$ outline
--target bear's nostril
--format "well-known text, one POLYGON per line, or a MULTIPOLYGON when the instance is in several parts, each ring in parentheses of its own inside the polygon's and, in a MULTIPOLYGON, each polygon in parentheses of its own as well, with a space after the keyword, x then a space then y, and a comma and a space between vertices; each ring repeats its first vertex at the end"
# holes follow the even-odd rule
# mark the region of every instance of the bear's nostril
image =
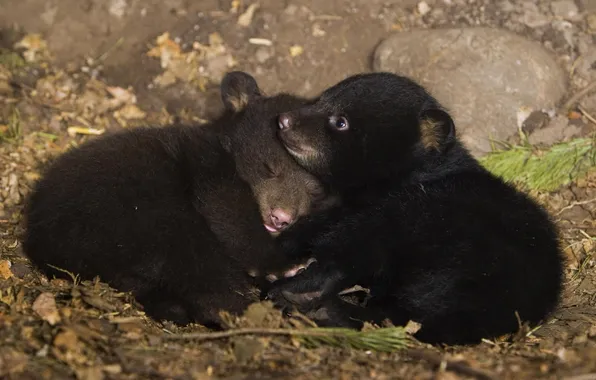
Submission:
POLYGON ((271 211, 271 221, 273 225, 276 229, 283 229, 287 227, 291 224, 292 220, 292 215, 284 210, 280 208, 276 208, 271 211))
POLYGON ((284 114, 279 115, 278 120, 278 124, 280 129, 282 130, 286 130, 291 128, 291 117, 286 113, 282 113, 284 114))

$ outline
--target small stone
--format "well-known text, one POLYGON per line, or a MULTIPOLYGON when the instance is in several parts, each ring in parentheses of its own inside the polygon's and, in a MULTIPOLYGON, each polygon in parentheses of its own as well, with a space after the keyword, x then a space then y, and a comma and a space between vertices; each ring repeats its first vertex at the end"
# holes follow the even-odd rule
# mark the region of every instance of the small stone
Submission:
POLYGON ((545 127, 548 123, 550 119, 548 115, 541 111, 533 111, 529 116, 523 123, 521 128, 524 133, 528 135, 532 133, 536 130, 545 127))
POLYGON ((567 78, 565 73, 550 54, 539 44, 507 31, 500 29, 478 27, 474 28, 454 28, 435 30, 419 30, 397 33, 381 42, 374 51, 373 70, 393 72, 412 77, 424 86, 444 105, 450 110, 462 141, 475 156, 479 157, 491 151, 491 140, 504 141, 518 133, 517 111, 524 107, 534 110, 552 109, 566 92, 567 78))
POLYGON ((551 2, 551 10, 556 17, 567 19, 577 19, 579 12, 577 6, 574 1, 570 0, 560 0, 551 2))
POLYGON ((417 8, 418 12, 421 16, 423 16, 430 12, 431 8, 430 7, 425 1, 422 1, 417 4, 417 8))
POLYGON ((325 29, 324 31, 319 24, 315 23, 312 28, 312 36, 317 37, 321 37, 326 35, 325 29))
POLYGON ((272 55, 269 48, 265 47, 259 47, 256 52, 255 55, 256 58, 259 63, 264 63, 270 59, 272 55))

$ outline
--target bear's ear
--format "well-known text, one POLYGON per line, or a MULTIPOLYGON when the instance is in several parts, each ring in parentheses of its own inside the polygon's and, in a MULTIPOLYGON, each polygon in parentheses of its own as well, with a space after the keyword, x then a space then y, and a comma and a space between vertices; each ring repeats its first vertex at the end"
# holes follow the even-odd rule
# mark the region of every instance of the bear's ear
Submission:
POLYGON ((421 142, 427 150, 434 150, 441 151, 455 139, 455 125, 450 115, 443 110, 437 108, 424 110, 420 113, 419 120, 421 135, 421 142))
POLYGON ((227 110, 234 112, 241 112, 251 100, 260 95, 260 90, 255 79, 250 75, 241 71, 234 71, 226 74, 222 80, 220 87, 222 100, 227 110))

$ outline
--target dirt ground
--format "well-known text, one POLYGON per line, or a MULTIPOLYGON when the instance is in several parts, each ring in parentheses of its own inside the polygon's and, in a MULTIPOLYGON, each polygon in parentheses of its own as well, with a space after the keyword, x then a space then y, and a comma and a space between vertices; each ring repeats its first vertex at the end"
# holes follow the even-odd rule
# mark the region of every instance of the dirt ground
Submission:
MULTIPOLYGON (((99 282, 48 280, 30 268, 21 250, 22 207, 28 193, 46 163, 62 151, 102 133, 143 124, 164 124, 174 121, 202 124, 221 108, 217 83, 223 72, 231 68, 252 72, 266 92, 287 91, 310 96, 348 75, 370 69, 371 54, 377 43, 391 32, 450 25, 461 26, 480 25, 501 26, 543 43, 570 73, 570 96, 587 85, 585 77, 573 75, 576 61, 592 47, 595 33, 587 17, 572 19, 576 31, 572 38, 551 26, 532 28, 522 22, 522 8, 522 1, 455 0, 426 1, 431 10, 423 16, 417 1, 342 0, 262 0, 251 18, 251 2, 222 0, 185 1, 181 0, 59 0, 5 0, 0 3, 0 196, 0 379, 108 379, 305 378, 360 378, 447 379, 472 378, 596 380, 596 280, 595 255, 596 171, 552 193, 533 193, 553 214, 561 230, 561 243, 568 258, 566 290, 559 310, 536 330, 521 329, 518 335, 469 347, 425 347, 402 352, 386 353, 330 347, 308 348, 295 339, 282 337, 248 336, 206 341, 167 339, 168 334, 203 330, 199 325, 182 329, 148 320, 133 299, 99 282)), ((230 323, 237 327, 286 327, 274 311, 257 309, 252 314, 230 323)), ((589 126, 586 133, 594 130, 594 123, 576 113, 573 117, 589 126)), ((538 10, 549 9, 549 1, 535 1, 538 10)), ((578 1, 581 10, 591 7, 589 1, 578 1)))

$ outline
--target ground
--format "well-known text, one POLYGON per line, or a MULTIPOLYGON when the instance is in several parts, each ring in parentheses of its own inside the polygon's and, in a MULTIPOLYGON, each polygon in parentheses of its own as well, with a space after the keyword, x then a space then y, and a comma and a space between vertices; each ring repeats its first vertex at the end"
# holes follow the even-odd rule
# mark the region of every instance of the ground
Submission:
MULTIPOLYGON (((176 120, 201 124, 221 108, 216 84, 224 71, 233 67, 253 73, 266 92, 285 90, 309 96, 350 74, 370 69, 370 60, 375 45, 391 32, 448 25, 462 26, 479 25, 501 26, 544 44, 570 73, 569 97, 587 86, 586 69, 577 58, 593 53, 594 19, 579 17, 572 19, 573 35, 528 18, 527 9, 545 13, 551 2, 493 1, 477 0, 427 1, 430 11, 416 1, 353 0, 349 1, 263 0, 251 19, 249 1, 154 1, 6 0, 0 3, 0 217, 0 377, 9 379, 66 378, 96 379, 187 378, 403 378, 408 379, 511 378, 596 379, 596 284, 595 253, 596 173, 591 169, 587 175, 551 192, 531 191, 554 215, 561 232, 561 243, 568 258, 566 288, 560 308, 546 323, 533 331, 523 327, 518 335, 469 347, 422 347, 391 353, 324 346, 311 349, 296 339, 255 335, 200 341, 191 339, 173 340, 167 337, 185 331, 204 331, 199 325, 182 329, 148 320, 134 300, 100 282, 48 280, 30 268, 21 251, 22 207, 30 188, 47 162, 64 150, 98 134, 143 124, 164 124, 176 120)), ((230 320, 231 327, 288 327, 273 310, 256 307, 242 320, 230 320)), ((588 116, 574 112, 568 116, 586 124, 586 135, 595 128, 588 116)), ((578 1, 578 5, 589 8, 589 1, 578 1)))

